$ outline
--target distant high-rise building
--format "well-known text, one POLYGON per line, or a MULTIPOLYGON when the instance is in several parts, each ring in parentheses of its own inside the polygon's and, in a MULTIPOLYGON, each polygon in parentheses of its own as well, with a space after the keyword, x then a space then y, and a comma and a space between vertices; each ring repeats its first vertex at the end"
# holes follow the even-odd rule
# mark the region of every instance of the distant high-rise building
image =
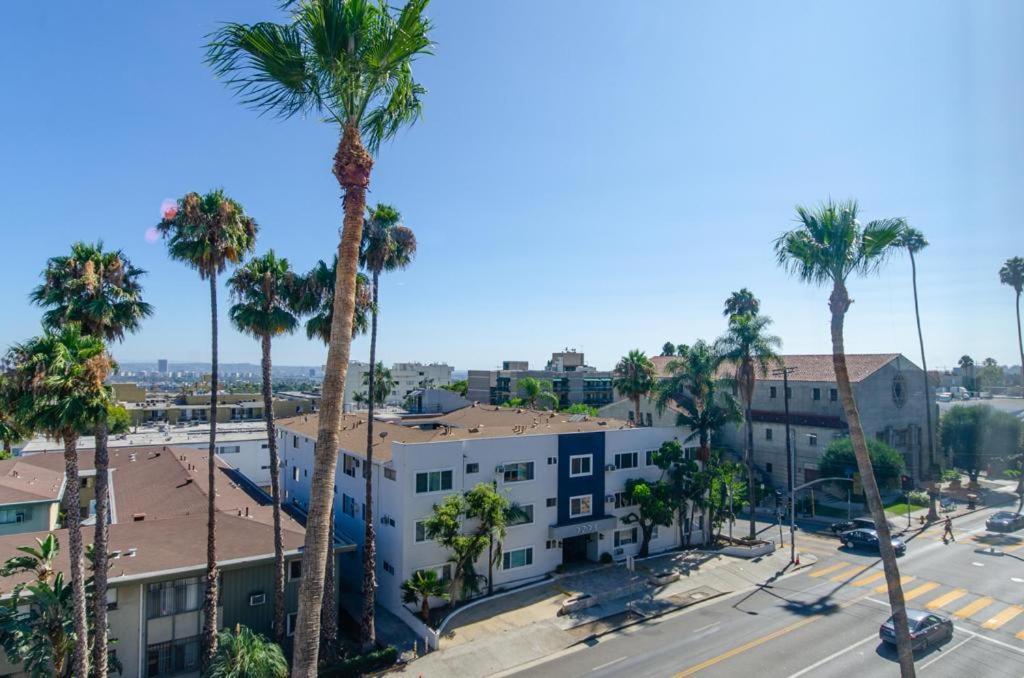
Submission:
POLYGON ((158 359, 158 371, 162 374, 166 374, 168 370, 168 359, 158 359))
POLYGON ((310 368, 308 371, 308 376, 311 378, 315 377, 316 372, 315 368, 310 368))

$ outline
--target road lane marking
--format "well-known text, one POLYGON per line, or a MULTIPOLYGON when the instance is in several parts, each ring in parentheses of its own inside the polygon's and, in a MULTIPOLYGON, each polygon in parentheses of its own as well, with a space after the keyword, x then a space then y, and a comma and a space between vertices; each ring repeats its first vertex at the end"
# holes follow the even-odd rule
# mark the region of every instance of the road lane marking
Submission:
POLYGON ((857 587, 865 586, 872 583, 885 576, 884 571, 877 571, 852 582, 851 585, 857 587))
POLYGON ((957 644, 939 654, 927 662, 921 665, 919 670, 923 670, 941 659, 954 653, 958 649, 975 638, 972 636, 969 637, 957 644))
POLYGON ((987 629, 997 629, 1001 627, 1024 611, 1024 607, 1016 605, 1011 605, 1006 608, 982 624, 982 628, 987 629))
POLYGON ((627 656, 623 656, 608 662, 595 667, 590 671, 595 672, 613 665, 624 660, 628 658, 627 656))
POLYGON ((855 565, 834 575, 835 576, 830 577, 830 581, 835 582, 844 582, 867 570, 871 566, 861 565, 855 565))
POLYGON ((848 652, 864 644, 878 639, 878 634, 873 634, 854 644, 840 650, 789 676, 789 678, 798 678, 814 670, 848 652))
POLYGON ((1019 639, 1024 640, 1024 631, 1020 631, 1022 632, 1018 632, 1015 637, 1019 639))
MULTIPOLYGON (((908 583, 913 582, 916 578, 913 576, 905 575, 901 575, 900 580, 900 586, 902 587, 908 583)), ((888 583, 886 582, 881 585, 877 586, 874 590, 875 593, 883 593, 888 591, 888 583)))
MULTIPOLYGON (((939 587, 940 584, 933 582, 926 582, 922 584, 904 594, 905 601, 909 601, 933 590, 939 587)), ((883 592, 887 589, 882 588, 882 590, 875 590, 879 593, 883 592)))
POLYGON ((848 563, 840 562, 840 563, 832 565, 816 571, 809 574, 809 577, 815 578, 824 576, 835 571, 848 566, 848 563))
POLYGON ((967 618, 972 616, 993 603, 994 599, 990 597, 982 597, 953 612, 953 615, 958 618, 967 618))
POLYGON ((967 594, 966 589, 956 589, 936 598, 926 604, 926 609, 933 610, 940 608, 953 602, 967 594))
POLYGON ((717 626, 722 622, 714 622, 712 623, 694 630, 693 633, 699 633, 717 626))

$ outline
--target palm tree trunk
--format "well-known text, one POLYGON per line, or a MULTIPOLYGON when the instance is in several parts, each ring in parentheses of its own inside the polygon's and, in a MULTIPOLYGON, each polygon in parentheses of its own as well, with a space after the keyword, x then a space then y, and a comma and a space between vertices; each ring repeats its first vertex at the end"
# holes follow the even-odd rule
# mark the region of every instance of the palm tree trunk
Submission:
POLYGON ((320 659, 326 661, 333 661, 337 653, 338 621, 338 602, 335 591, 336 576, 335 571, 335 563, 336 557, 333 547, 333 540, 335 531, 334 508, 333 503, 330 515, 330 532, 332 540, 332 547, 326 560, 324 592, 321 614, 320 659))
POLYGON ((746 421, 747 455, 746 465, 748 476, 748 500, 750 513, 749 522, 749 537, 752 541, 757 536, 756 525, 756 487, 754 470, 753 449, 752 395, 752 389, 750 389, 746 401, 745 415, 746 421))
POLYGON ((634 401, 636 417, 636 424, 639 428, 643 426, 643 418, 640 411, 640 403, 641 401, 639 393, 634 396, 634 401))
POLYGON ((94 549, 94 588, 93 599, 94 637, 92 662, 94 678, 106 678, 108 670, 108 656, 107 609, 106 595, 107 589, 108 557, 109 478, 108 429, 105 421, 95 426, 95 484, 96 503, 94 549))
MULTIPOLYGON (((921 478, 930 477, 935 460, 934 455, 934 425, 932 419, 933 397, 930 386, 920 317, 917 284, 916 285, 916 263, 913 251, 909 250, 909 255, 912 268, 912 285, 913 291, 916 323, 922 364, 924 387, 924 394, 926 409, 927 439, 927 470, 926 472, 923 458, 919 463, 921 478)), ((927 521, 935 521, 939 520, 938 509, 938 494, 934 489, 929 494, 929 511, 927 521)))
POLYGON ((275 642, 282 644, 285 638, 285 567, 281 520, 280 465, 273 408, 271 373, 272 369, 271 354, 271 338, 268 333, 261 338, 262 356, 262 393, 268 442, 274 534, 274 611, 273 630, 275 642))
POLYGON ((292 678, 315 678, 317 670, 320 616, 326 559, 329 548, 329 521, 337 461, 342 402, 349 360, 355 299, 355 285, 365 206, 365 196, 373 163, 372 158, 363 146, 356 126, 350 123, 345 127, 334 161, 334 174, 344 192, 344 220, 338 252, 332 325, 318 421, 318 431, 305 536, 303 561, 293 651, 292 678))
POLYGON ((833 361, 836 378, 866 499, 878 533, 879 549, 887 584, 890 606, 893 612, 900 667, 902 678, 912 678, 915 674, 913 653, 899 571, 889 529, 868 451, 867 444, 854 397, 846 363, 843 332, 845 314, 851 302, 844 284, 836 282, 830 298, 831 322, 831 336, 833 348, 833 361))
POLYGON ((368 379, 368 410, 366 456, 364 469, 365 489, 365 501, 363 561, 361 636, 362 648, 365 653, 371 650, 376 646, 375 629, 375 591, 376 587, 375 566, 375 531, 372 517, 373 497, 373 451, 374 411, 376 403, 375 381, 376 363, 376 346, 378 322, 379 271, 374 270, 372 276, 372 294, 370 356, 370 365, 368 379))
POLYGON ((80 484, 78 469, 77 437, 69 436, 64 439, 66 523, 69 535, 69 552, 73 605, 73 621, 76 638, 73 653, 72 674, 76 676, 88 676, 88 647, 86 602, 84 568, 84 551, 81 527, 81 516, 79 490, 80 484))
POLYGON ((202 666, 204 670, 211 665, 216 653, 217 643, 217 597, 216 516, 216 488, 215 468, 218 381, 217 277, 215 271, 209 275, 211 312, 211 387, 209 413, 210 437, 208 453, 208 521, 206 583, 204 598, 204 614, 202 642, 203 651, 202 666))
POLYGON ((7 440, 3 440, 3 450, 4 454, 2 458, 10 458, 12 455, 12 443, 7 440))
POLYGON ((488 596, 493 595, 493 576, 494 552, 494 535, 492 530, 489 535, 488 558, 488 596))

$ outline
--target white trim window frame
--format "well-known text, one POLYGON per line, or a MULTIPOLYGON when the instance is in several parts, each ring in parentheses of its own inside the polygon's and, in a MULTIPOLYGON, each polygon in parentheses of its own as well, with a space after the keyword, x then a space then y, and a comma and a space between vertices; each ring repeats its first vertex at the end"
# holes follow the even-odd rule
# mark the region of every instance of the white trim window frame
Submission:
POLYGON ((593 476, 593 454, 581 454, 579 455, 571 455, 569 458, 569 478, 593 476), (577 460, 580 460, 577 471, 577 460))
POLYGON ((527 518, 525 520, 515 521, 509 521, 506 527, 510 528, 533 524, 535 521, 535 505, 532 503, 528 504, 518 505, 523 512, 527 514, 527 518))
POLYGON ((506 571, 528 567, 532 566, 534 562, 534 549, 532 545, 504 551, 502 555, 502 571, 506 571), (514 559, 519 560, 515 555, 522 553, 521 562, 513 562, 514 559))
POLYGON ((639 543, 639 529, 634 525, 633 527, 616 530, 614 534, 614 547, 617 548, 630 545, 634 545, 639 543))
POLYGON ((634 469, 639 467, 639 452, 634 450, 635 451, 629 451, 619 452, 614 454, 614 462, 617 470, 634 469), (621 464, 624 458, 629 458, 632 463, 628 465, 621 464))
POLYGON ((442 492, 450 492, 454 486, 454 468, 444 468, 440 469, 428 469, 414 472, 414 495, 436 494, 442 492), (419 476, 426 476, 425 489, 420 489, 419 476), (432 474, 437 474, 437 489, 432 489, 432 474), (447 472, 448 485, 446 488, 444 481, 447 472))
POLYGON ((425 524, 423 528, 423 538, 419 539, 420 525, 424 524, 430 517, 426 517, 413 521, 413 533, 414 544, 427 543, 433 540, 427 537, 425 524))
POLYGON ((517 483, 533 481, 536 476, 536 465, 534 461, 520 461, 506 462, 502 464, 502 479, 503 483, 517 483), (508 477, 512 467, 519 467, 516 472, 516 477, 508 477), (523 471, 523 473, 526 477, 519 478, 519 471, 523 471))
POLYGON ((585 494, 583 495, 577 495, 569 497, 569 518, 575 518, 591 516, 593 512, 593 494, 585 494), (573 504, 576 500, 580 500, 579 503, 580 511, 574 513, 573 504), (585 502, 586 508, 586 512, 582 510, 585 502))

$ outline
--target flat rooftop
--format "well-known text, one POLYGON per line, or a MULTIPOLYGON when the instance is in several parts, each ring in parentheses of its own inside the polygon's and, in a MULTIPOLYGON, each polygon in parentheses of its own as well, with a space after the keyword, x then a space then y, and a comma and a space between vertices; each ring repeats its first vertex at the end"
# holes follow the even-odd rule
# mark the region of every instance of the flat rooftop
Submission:
MULTIPOLYGON (((112 448, 159 445, 187 445, 208 442, 210 431, 209 424, 196 424, 182 423, 163 426, 138 426, 137 431, 117 436, 109 436, 108 447, 112 448)), ((217 444, 241 441, 266 440, 266 426, 263 420, 246 422, 217 422, 217 444)), ((45 451, 63 451, 63 443, 43 437, 35 437, 21 449, 20 454, 29 455, 45 451)), ((79 449, 93 449, 96 443, 93 436, 84 436, 79 439, 78 445, 79 449)))

